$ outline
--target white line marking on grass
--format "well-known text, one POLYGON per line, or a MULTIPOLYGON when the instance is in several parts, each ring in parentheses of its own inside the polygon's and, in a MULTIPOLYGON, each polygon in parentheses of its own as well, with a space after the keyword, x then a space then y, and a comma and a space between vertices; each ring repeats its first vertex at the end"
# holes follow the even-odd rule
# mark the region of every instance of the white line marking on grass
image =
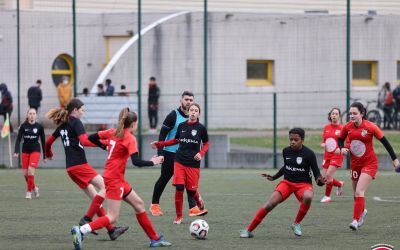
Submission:
POLYGON ((392 198, 397 199, 395 200, 387 199, 383 199, 380 197, 375 196, 374 195, 373 200, 380 202, 387 202, 396 203, 400 203, 400 200, 399 199, 400 197, 389 197, 392 198))

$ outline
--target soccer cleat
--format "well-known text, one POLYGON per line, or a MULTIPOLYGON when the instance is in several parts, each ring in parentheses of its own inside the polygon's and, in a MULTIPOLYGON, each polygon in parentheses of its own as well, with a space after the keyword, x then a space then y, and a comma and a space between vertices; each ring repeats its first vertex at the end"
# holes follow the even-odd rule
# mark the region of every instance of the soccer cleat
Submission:
POLYGON ((353 220, 349 225, 350 229, 353 229, 351 230, 356 231, 358 228, 359 224, 358 224, 357 220, 353 220))
POLYGON ((251 233, 253 232, 251 232, 246 229, 244 229, 240 231, 240 238, 252 238, 255 236, 251 233))
POLYGON ((173 224, 178 224, 178 225, 182 223, 183 218, 181 217, 176 217, 173 222, 173 224))
POLYGON ((300 236, 302 235, 301 226, 300 224, 292 224, 292 225, 291 227, 293 231, 296 236, 300 236))
POLYGON ((32 195, 31 192, 26 192, 26 194, 25 198, 31 200, 32 199, 32 195))
POLYGON ((39 189, 36 185, 34 189, 33 190, 33 191, 35 198, 38 198, 40 196, 39 191, 39 189))
POLYGON ((165 238, 161 235, 158 240, 150 240, 150 247, 167 247, 172 246, 172 244, 164 239, 165 238))
POLYGON ((80 226, 73 226, 71 229, 71 233, 73 237, 73 242, 75 249, 76 250, 80 250, 82 247, 83 235, 80 230, 79 227, 80 226))
POLYGON ((155 216, 161 216, 165 213, 162 212, 159 204, 151 204, 150 209, 149 209, 152 215, 155 216))
POLYGON ((358 223, 358 227, 361 227, 365 221, 365 220, 367 213, 367 209, 364 209, 359 219, 358 223))
POLYGON ((115 240, 120 236, 126 232, 129 228, 128 226, 123 226, 119 227, 115 227, 110 231, 108 231, 108 234, 111 240, 113 241, 115 240))
POLYGON ((208 210, 206 209, 202 209, 202 210, 197 206, 194 207, 190 209, 189 210, 189 216, 203 216, 207 214, 208 212, 208 210))
POLYGON ((330 203, 331 202, 331 198, 328 196, 323 196, 321 200, 319 201, 322 203, 330 203))
MULTIPOLYGON (((84 226, 82 225, 88 224, 93 221, 92 220, 92 219, 86 216, 85 216, 81 218, 79 222, 79 226, 84 226)), ((91 234, 95 235, 99 235, 98 234, 96 231, 92 231, 91 234)))
POLYGON ((196 203, 200 210, 204 210, 205 208, 204 202, 201 196, 202 195, 199 195, 199 199, 200 200, 196 201, 196 203))
POLYGON ((337 196, 341 196, 343 193, 344 181, 338 181, 342 184, 341 185, 340 187, 337 187, 336 194, 337 196))

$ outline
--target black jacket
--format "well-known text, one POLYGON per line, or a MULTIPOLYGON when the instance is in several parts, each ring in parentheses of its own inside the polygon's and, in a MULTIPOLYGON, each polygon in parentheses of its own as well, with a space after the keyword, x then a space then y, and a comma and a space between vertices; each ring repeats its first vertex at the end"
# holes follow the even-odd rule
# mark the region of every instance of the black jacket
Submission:
POLYGON ((33 86, 28 89, 28 102, 30 107, 40 107, 40 103, 42 99, 42 92, 39 86, 33 86))

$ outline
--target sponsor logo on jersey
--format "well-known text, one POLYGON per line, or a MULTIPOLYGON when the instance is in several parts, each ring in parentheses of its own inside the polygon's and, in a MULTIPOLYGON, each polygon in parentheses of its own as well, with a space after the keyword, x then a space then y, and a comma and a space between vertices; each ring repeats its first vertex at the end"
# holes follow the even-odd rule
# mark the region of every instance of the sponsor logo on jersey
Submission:
POLYGON ((299 166, 302 162, 302 157, 297 157, 296 160, 296 161, 299 166))
POLYGON ((38 128, 34 128, 33 130, 33 134, 34 132, 36 134, 38 130, 36 129, 38 128))
POLYGON ((194 128, 191 132, 192 136, 196 136, 197 134, 197 130, 194 130, 194 128))

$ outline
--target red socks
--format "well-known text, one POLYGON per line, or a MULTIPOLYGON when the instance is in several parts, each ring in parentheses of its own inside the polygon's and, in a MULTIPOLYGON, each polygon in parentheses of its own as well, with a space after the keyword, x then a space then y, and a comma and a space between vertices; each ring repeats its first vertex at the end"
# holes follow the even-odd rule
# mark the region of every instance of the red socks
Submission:
POLYGON ((32 191, 35 186, 34 179, 34 175, 28 175, 27 178, 27 192, 32 192, 32 191))
MULTIPOLYGON (((96 195, 93 199, 88 210, 87 211, 85 215, 86 216, 89 218, 94 218, 92 217, 96 214, 104 200, 104 198, 99 195, 96 195)), ((101 217, 100 214, 99 217, 101 217)))
POLYGON ((295 219, 294 224, 299 224, 303 219, 307 213, 309 209, 311 206, 312 205, 307 205, 302 202, 300 204, 300 209, 299 207, 298 213, 295 219))
POLYGON ((364 209, 365 205, 365 198, 363 197, 355 197, 354 206, 353 219, 358 221, 364 209))
POLYGON ((175 192, 175 200, 176 216, 178 217, 182 217, 183 203, 183 193, 185 192, 177 190, 175 192))
POLYGON ((326 196, 330 197, 333 186, 333 182, 328 182, 330 183, 326 183, 326 185, 325 196, 326 196))
POLYGON ((267 214, 268 213, 264 208, 260 208, 257 212, 255 216, 249 225, 248 224, 247 230, 251 232, 252 231, 258 226, 267 214))
POLYGON ((333 179, 332 184, 333 182, 333 186, 337 187, 341 187, 342 186, 341 182, 336 179, 333 179))
POLYGON ((108 217, 109 216, 102 216, 93 221, 89 223, 89 225, 93 231, 100 229, 107 226, 108 225, 110 225, 110 221, 108 217))
MULTIPOLYGON (((146 212, 144 210, 144 212, 136 214, 136 218, 148 237, 152 240, 158 240, 159 238, 146 212)), ((183 197, 182 200, 183 202, 183 197)))

